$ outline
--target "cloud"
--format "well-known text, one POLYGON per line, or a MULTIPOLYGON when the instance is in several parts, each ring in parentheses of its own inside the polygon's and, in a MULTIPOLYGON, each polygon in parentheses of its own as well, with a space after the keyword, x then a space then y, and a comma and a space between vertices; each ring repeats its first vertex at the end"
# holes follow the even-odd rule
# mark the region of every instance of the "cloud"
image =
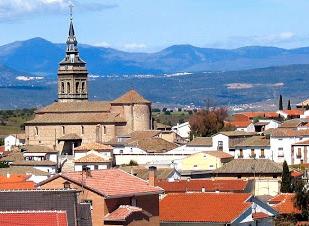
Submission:
POLYGON ((32 16, 35 14, 49 13, 58 14, 59 12, 68 11, 68 5, 72 4, 77 7, 81 11, 99 11, 116 7, 118 5, 98 3, 87 1, 87 3, 82 3, 76 0, 0 0, 0 22, 11 21, 27 17, 28 16, 32 16))
POLYGON ((141 43, 126 43, 128 44, 124 44, 122 48, 123 50, 130 51, 137 51, 144 50, 147 46, 145 44, 141 43))
POLYGON ((92 45, 99 47, 106 47, 104 48, 112 47, 110 46, 112 45, 107 42, 103 41, 101 42, 95 43, 92 45))

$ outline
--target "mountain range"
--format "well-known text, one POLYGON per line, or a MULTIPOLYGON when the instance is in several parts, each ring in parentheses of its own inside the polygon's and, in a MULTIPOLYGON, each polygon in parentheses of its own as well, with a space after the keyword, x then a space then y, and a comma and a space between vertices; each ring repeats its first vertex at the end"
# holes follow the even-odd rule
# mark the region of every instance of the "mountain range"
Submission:
MULTIPOLYGON (((87 62, 88 69, 91 74, 104 75, 156 74, 182 72, 221 71, 244 70, 258 68, 296 64, 309 64, 309 47, 293 49, 286 49, 273 47, 253 46, 231 49, 200 48, 189 45, 175 45, 154 53, 134 53, 121 51, 110 48, 97 47, 88 45, 80 44, 79 47, 81 57, 87 62)), ((12 69, 12 73, 20 72, 19 74, 25 73, 52 77, 56 76, 58 64, 64 56, 65 44, 56 44, 41 38, 34 38, 24 41, 19 41, 0 46, 0 63, 3 67, 12 69)))

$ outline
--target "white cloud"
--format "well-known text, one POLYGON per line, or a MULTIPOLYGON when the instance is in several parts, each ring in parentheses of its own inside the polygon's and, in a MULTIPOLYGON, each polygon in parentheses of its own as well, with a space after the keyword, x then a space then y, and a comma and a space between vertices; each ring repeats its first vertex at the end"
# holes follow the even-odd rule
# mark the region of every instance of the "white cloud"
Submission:
POLYGON ((99 47, 104 47, 107 48, 112 46, 107 42, 103 41, 101 42, 95 43, 92 45, 99 47))
POLYGON ((85 3, 81 3, 76 0, 0 0, 0 20, 1 22, 14 20, 28 16, 38 13, 57 13, 65 11, 63 10, 68 10, 68 6, 71 4, 75 5, 79 10, 84 11, 99 11, 104 9, 117 7, 117 5, 109 5, 100 3, 96 3, 88 1, 85 3))
POLYGON ((145 44, 141 43, 126 43, 128 44, 124 44, 122 48, 123 49, 127 51, 137 51, 144 50, 147 46, 145 44))

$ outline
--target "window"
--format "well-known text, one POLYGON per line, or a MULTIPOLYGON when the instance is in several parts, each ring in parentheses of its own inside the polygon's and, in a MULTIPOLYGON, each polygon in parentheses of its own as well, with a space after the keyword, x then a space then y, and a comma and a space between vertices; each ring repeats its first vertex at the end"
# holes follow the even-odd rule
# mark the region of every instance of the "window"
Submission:
POLYGON ((261 149, 261 153, 260 158, 265 158, 265 153, 264 149, 261 149))
POLYGON ((84 134, 84 126, 81 126, 81 134, 84 134))
POLYGON ((301 150, 301 148, 298 148, 297 154, 297 158, 300 159, 301 159, 302 155, 301 150))
POLYGON ((119 153, 122 154, 123 154, 123 150, 120 150, 119 153))
POLYGON ((192 166, 195 168, 198 166, 196 165, 192 166))
POLYGON ((106 126, 103 126, 103 134, 106 134, 106 126))
POLYGON ((66 180, 63 184, 65 189, 70 189, 70 187, 71 183, 67 181, 66 180))
POLYGON ((254 158, 255 158, 255 149, 251 149, 251 156, 249 157, 254 158))
POLYGON ((279 147, 278 150, 278 157, 284 157, 283 147, 279 147))
POLYGON ((67 82, 67 93, 70 93, 71 91, 70 82, 67 82))
POLYGON ((62 134, 65 134, 65 126, 62 126, 62 134))
POLYGON ((217 149, 219 150, 223 150, 223 141, 218 141, 218 144, 217 149))
POLYGON ((98 165, 94 165, 94 170, 98 170, 98 165))
POLYGON ((82 88, 82 93, 85 93, 85 82, 82 82, 82 87, 81 90, 82 88))
POLYGON ((64 91, 64 82, 61 82, 61 89, 60 91, 63 95, 64 91))
POLYGON ((137 201, 135 197, 132 197, 131 200, 131 206, 136 206, 137 205, 137 201))
POLYGON ((238 150, 240 151, 239 158, 243 158, 243 149, 238 150))
POLYGON ((35 134, 36 136, 39 135, 39 131, 37 125, 35 128, 35 134))
POLYGON ((76 93, 79 93, 79 82, 76 82, 76 93))

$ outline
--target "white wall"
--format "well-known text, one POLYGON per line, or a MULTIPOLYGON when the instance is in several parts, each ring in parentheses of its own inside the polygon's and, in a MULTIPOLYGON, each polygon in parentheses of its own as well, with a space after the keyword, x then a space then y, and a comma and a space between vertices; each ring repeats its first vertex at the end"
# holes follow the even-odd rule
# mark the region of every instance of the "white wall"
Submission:
MULTIPOLYGON (((74 159, 78 159, 87 155, 88 152, 86 151, 84 152, 75 152, 74 155, 74 159)), ((112 156, 111 157, 111 152, 96 152, 96 154, 104 158, 111 158, 112 156)))
POLYGON ((12 146, 16 146, 23 145, 23 143, 21 143, 19 139, 18 139, 14 136, 12 135, 7 136, 4 140, 5 150, 6 151, 10 151, 12 146))
MULTIPOLYGON (((243 159, 248 159, 252 158, 251 155, 251 149, 254 149, 255 151, 256 157, 254 158, 258 159, 260 158, 261 152, 261 147, 244 147, 242 148, 243 152, 243 159)), ((264 152, 265 158, 263 159, 268 159, 272 160, 272 155, 271 148, 269 147, 263 147, 264 148, 264 152)), ((235 154, 234 155, 235 159, 239 158, 240 152, 240 148, 236 148, 235 150, 235 154)), ((231 153, 232 155, 232 152, 231 153)))
POLYGON ((110 168, 107 166, 110 164, 106 163, 108 164, 75 164, 74 169, 76 171, 82 171, 83 165, 87 166, 87 167, 91 169, 89 170, 93 170, 95 169, 94 166, 97 165, 98 165, 98 169, 106 169, 110 168))
POLYGON ((127 147, 116 147, 113 149, 113 153, 114 155, 123 154, 147 154, 147 152, 139 148, 135 147, 125 146, 127 147))
POLYGON ((259 122, 265 122, 269 123, 265 126, 265 130, 271 129, 274 128, 278 128, 280 125, 280 123, 274 120, 270 120, 262 119, 263 120, 259 120, 259 122))
POLYGON ((137 163, 141 165, 145 165, 151 162, 166 162, 173 161, 184 158, 188 155, 183 155, 163 154, 115 154, 114 156, 116 164, 117 165, 129 164, 130 161, 133 160, 137 162, 137 163))
POLYGON ((246 127, 242 127, 236 128, 236 131, 253 132, 255 132, 255 128, 253 123, 251 123, 246 127))
POLYGON ((42 171, 52 173, 56 173, 56 166, 34 166, 34 168, 35 168, 42 171))
POLYGON ((188 138, 190 137, 190 133, 191 131, 190 126, 188 122, 180 124, 176 124, 178 125, 172 127, 172 131, 176 132, 178 135, 184 138, 188 138))
MULTIPOLYGON (((302 138, 298 137, 279 137, 281 138, 275 137, 271 137, 270 140, 271 149, 273 153, 273 160, 280 163, 284 162, 285 159, 289 165, 292 164, 291 151, 291 145, 297 142, 307 140, 309 139, 309 136, 307 136, 302 138), (283 148, 283 152, 284 156, 282 157, 278 156, 279 154, 279 148, 283 148)), ((280 151, 280 155, 282 152, 282 151, 280 151)))
POLYGON ((229 137, 225 135, 218 133, 220 134, 217 134, 212 137, 213 143, 213 150, 217 150, 217 148, 219 141, 222 141, 223 143, 223 151, 227 153, 229 153, 229 137))
POLYGON ((180 154, 189 155, 205 151, 216 151, 212 146, 210 147, 191 146, 184 145, 176 148, 165 153, 168 154, 180 154))

